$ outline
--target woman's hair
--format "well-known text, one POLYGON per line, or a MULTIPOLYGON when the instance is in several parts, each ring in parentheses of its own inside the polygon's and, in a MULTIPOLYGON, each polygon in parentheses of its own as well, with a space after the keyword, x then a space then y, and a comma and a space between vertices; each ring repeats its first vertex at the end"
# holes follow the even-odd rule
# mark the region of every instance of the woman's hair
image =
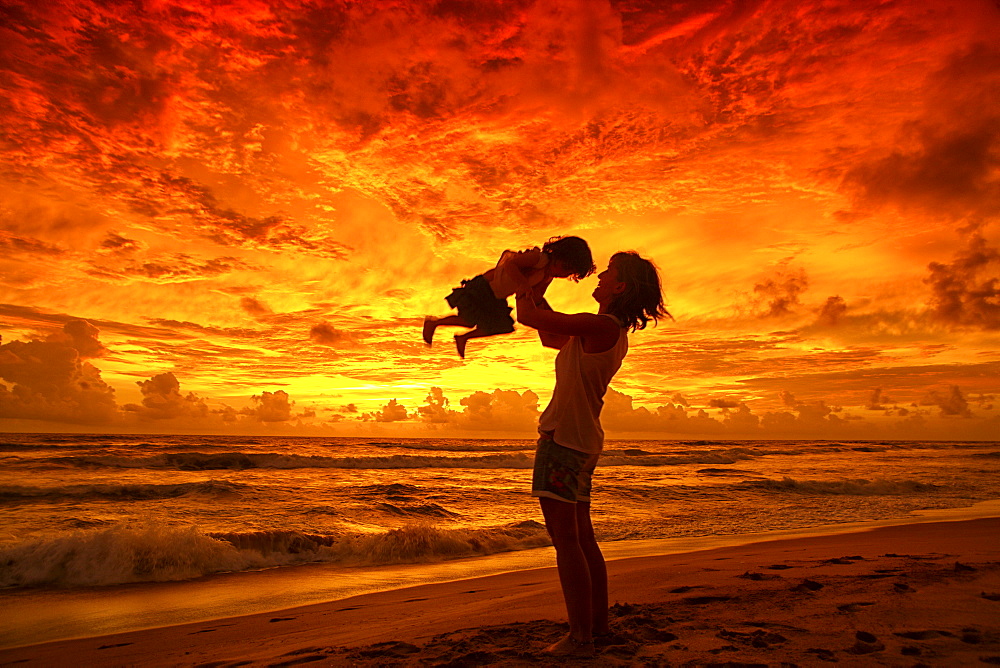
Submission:
POLYGON ((596 269, 591 252, 587 243, 581 238, 573 236, 557 237, 549 239, 543 246, 542 251, 550 255, 550 260, 560 260, 572 273, 569 278, 578 281, 594 273, 596 269))
POLYGON ((632 331, 645 328, 650 319, 656 323, 662 317, 674 318, 665 308, 660 280, 656 266, 650 261, 643 258, 633 251, 615 252, 608 265, 615 268, 618 281, 626 284, 623 292, 615 296, 608 307, 608 312, 617 317, 632 331))

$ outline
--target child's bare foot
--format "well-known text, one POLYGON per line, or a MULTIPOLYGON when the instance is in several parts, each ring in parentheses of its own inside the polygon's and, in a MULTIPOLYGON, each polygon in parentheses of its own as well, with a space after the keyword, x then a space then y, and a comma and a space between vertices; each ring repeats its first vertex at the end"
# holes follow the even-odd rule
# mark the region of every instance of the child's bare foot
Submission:
POLYGON ((436 327, 436 320, 430 316, 426 316, 423 323, 423 328, 422 335, 426 345, 431 347, 433 340, 433 338, 436 327))
POLYGON ((463 335, 455 335, 455 339, 456 347, 459 357, 463 359, 465 358, 465 351, 467 343, 467 338, 463 335))
POLYGON ((569 634, 557 642, 551 645, 543 650, 543 653, 552 656, 592 656, 595 652, 594 642, 592 640, 586 642, 578 640, 569 634))

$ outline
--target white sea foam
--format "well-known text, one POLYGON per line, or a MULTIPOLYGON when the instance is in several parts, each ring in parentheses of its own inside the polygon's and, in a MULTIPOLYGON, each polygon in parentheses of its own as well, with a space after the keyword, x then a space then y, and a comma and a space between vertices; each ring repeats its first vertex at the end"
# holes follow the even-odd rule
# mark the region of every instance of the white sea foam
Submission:
POLYGON ((177 527, 151 521, 121 524, 108 528, 76 531, 45 539, 33 539, 0 548, 0 587, 49 585, 62 586, 86 586, 190 579, 213 573, 248 570, 315 562, 330 562, 349 566, 378 565, 438 561, 446 559, 484 555, 545 545, 549 541, 542 524, 530 521, 485 529, 440 529, 427 524, 416 524, 383 532, 331 536, 281 530, 238 533, 204 533, 193 527, 177 527))
POLYGON ((93 499, 137 500, 164 499, 195 495, 222 498, 238 495, 252 487, 248 485, 229 481, 208 480, 199 482, 170 484, 137 483, 133 484, 84 484, 49 487, 21 486, 0 486, 0 501, 16 504, 30 501, 70 499, 77 501, 88 498, 93 499))

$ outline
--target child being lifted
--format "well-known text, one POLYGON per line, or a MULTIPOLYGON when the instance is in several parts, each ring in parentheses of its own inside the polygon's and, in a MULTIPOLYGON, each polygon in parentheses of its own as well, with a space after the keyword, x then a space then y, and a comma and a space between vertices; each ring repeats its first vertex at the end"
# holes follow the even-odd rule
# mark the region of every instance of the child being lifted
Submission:
POLYGON ((446 297, 448 304, 457 310, 457 314, 440 318, 426 317, 423 324, 423 338, 428 346, 432 344, 435 329, 439 326, 457 326, 471 329, 454 337, 459 356, 464 359, 466 346, 469 339, 514 332, 514 322, 506 298, 524 288, 531 287, 536 302, 542 301, 544 293, 553 278, 570 278, 576 282, 596 271, 589 245, 578 236, 551 237, 540 249, 536 247, 521 251, 504 251, 494 268, 469 280, 465 280, 446 297))

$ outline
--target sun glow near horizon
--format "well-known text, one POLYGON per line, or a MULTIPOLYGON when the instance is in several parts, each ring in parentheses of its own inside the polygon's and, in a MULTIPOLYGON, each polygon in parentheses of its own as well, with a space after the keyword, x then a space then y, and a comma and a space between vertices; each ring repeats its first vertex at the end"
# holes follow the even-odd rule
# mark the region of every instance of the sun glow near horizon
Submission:
MULTIPOLYGON (((431 350, 419 338, 422 315, 448 313, 443 297, 460 281, 490 268, 504 249, 539 245, 552 235, 576 234, 588 240, 601 267, 615 250, 634 249, 658 263, 673 319, 637 333, 604 408, 607 433, 665 438, 898 438, 997 439, 1000 427, 1000 144, 1000 10, 994 2, 642 2, 550 0, 345 2, 6 3, 3 9, 0 210, 0 411, 4 431, 64 431, 529 436, 553 386, 552 358, 529 330, 470 343, 468 360, 457 359, 446 329, 431 350)), ((562 311, 590 310, 594 279, 553 284, 549 300, 562 311)))

